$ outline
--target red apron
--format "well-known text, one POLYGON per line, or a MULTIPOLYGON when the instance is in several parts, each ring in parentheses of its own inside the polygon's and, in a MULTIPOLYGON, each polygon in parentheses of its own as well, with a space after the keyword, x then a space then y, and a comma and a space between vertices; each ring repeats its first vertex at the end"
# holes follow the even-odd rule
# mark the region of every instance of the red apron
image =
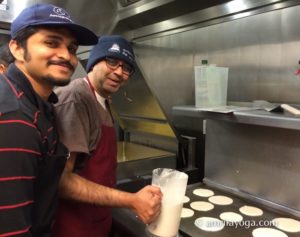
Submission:
MULTIPOLYGON (((102 207, 81 203, 77 203, 69 201, 61 200, 58 210, 52 236, 55 237, 108 237, 110 231, 112 220, 111 207, 102 207)), ((79 175, 89 180, 102 185, 110 187, 115 187, 116 182, 117 154, 117 145, 115 128, 103 125, 101 127, 101 137, 98 146, 83 168, 79 173, 79 175)))

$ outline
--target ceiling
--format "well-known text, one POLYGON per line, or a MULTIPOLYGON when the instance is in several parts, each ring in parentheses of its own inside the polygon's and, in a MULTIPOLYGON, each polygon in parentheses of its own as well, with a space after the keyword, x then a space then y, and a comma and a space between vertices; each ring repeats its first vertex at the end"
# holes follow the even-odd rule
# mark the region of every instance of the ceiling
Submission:
POLYGON ((75 21, 86 26, 92 30, 98 35, 109 34, 121 34, 131 40, 135 38, 146 36, 154 33, 166 31, 208 21, 242 12, 246 10, 253 9, 278 3, 290 2, 292 1, 276 0, 211 0, 207 1, 201 0, 109 0, 76 0, 76 5, 74 0, 0 0, 0 31, 0 44, 8 39, 8 31, 13 20, 24 8, 35 3, 50 3, 62 7, 67 10, 75 21), (231 9, 233 5, 235 9, 231 9))
MULTIPOLYGON (((4 29, 9 30, 11 23, 16 16, 26 7, 36 3, 50 3, 65 8, 73 17, 76 22, 87 26, 98 35, 115 33, 116 34, 122 34, 129 30, 134 30, 149 25, 153 24, 172 18, 187 14, 191 12, 228 2, 228 0, 212 0, 208 1, 190 0, 114 0, 77 0, 75 5, 74 1, 68 0, 0 0, 0 29, 4 29)), ((6 32, 0 32, 0 43, 7 40, 6 32)))

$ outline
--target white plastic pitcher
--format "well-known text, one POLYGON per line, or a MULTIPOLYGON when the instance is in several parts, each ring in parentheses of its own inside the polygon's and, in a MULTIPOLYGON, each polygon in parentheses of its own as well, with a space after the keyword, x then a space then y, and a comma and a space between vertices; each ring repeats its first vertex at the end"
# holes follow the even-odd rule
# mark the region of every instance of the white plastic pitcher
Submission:
POLYGON ((181 217, 181 212, 182 208, 187 185, 188 177, 186 174, 173 169, 158 168, 153 170, 152 179, 152 185, 160 187, 163 194, 161 212, 157 219, 153 222, 147 226, 147 231, 149 236, 160 237, 176 237, 178 233, 179 226, 181 217))

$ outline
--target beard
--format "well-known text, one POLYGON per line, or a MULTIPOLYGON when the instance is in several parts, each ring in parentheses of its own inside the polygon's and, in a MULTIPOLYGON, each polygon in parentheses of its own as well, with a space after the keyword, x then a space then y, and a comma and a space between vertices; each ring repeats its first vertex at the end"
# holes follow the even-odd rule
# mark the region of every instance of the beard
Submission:
POLYGON ((41 80, 49 83, 50 85, 55 86, 65 86, 69 84, 71 80, 71 78, 67 78, 56 80, 58 79, 50 75, 48 75, 46 76, 41 78, 41 80))
MULTIPOLYGON (((69 84, 71 79, 70 77, 62 78, 57 78, 48 74, 40 79, 44 80, 53 86, 65 86, 69 84)), ((47 65, 49 66, 52 65, 58 65, 62 64, 66 66, 70 69, 72 73, 71 73, 72 75, 75 70, 75 68, 69 63, 71 62, 61 60, 59 61, 54 61, 50 60, 47 65)))

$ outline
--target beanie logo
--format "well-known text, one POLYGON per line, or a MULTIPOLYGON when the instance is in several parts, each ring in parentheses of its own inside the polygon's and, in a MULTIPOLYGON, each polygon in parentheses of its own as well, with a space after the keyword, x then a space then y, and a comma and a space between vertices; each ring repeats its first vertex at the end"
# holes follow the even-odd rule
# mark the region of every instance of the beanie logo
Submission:
POLYGON ((134 61, 134 56, 129 50, 123 49, 123 50, 122 54, 127 57, 131 60, 134 61))
POLYGON ((120 53, 120 46, 119 45, 115 43, 115 44, 112 45, 111 48, 107 49, 109 50, 107 51, 114 52, 120 53))

